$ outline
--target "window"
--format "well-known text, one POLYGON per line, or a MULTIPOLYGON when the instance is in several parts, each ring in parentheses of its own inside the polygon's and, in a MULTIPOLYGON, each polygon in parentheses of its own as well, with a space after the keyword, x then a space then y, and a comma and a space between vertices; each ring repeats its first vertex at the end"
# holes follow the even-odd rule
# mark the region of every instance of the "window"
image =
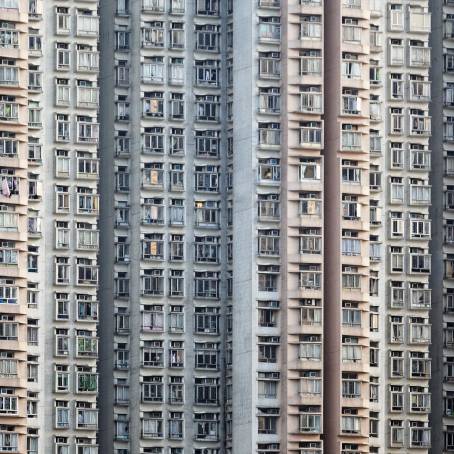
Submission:
POLYGON ((280 372, 258 372, 258 399, 276 399, 278 395, 278 388, 280 376, 280 372))
POLYGON ((142 363, 144 367, 153 367, 160 368, 164 367, 164 352, 163 341, 154 340, 156 341, 144 341, 144 345, 142 348, 142 363))
POLYGON ((219 32, 219 26, 215 25, 208 24, 204 25, 195 25, 196 35, 196 49, 203 51, 218 51, 220 33, 219 32))
POLYGON ((156 439, 163 438, 164 434, 164 422, 162 412, 155 411, 153 412, 148 412, 144 413, 142 420, 142 437, 146 439, 156 439))
POLYGON ((196 13, 197 15, 206 16, 218 16, 219 14, 219 0, 196 0, 196 13))
POLYGON ((196 405, 219 405, 219 400, 220 386, 218 378, 195 377, 195 388, 194 392, 196 405))
POLYGON ((195 325, 194 329, 196 333, 207 334, 218 334, 219 330, 219 309, 211 307, 195 307, 195 325))
POLYGON ((258 301, 258 325, 265 327, 273 327, 277 326, 278 321, 279 307, 279 301, 258 301))
POLYGON ((279 265, 258 265, 257 274, 258 272, 258 291, 265 292, 275 292, 279 291, 279 277, 280 269, 279 265))
POLYGON ((299 431, 303 433, 321 433, 321 411, 320 407, 316 406, 304 406, 299 408, 299 431))
POLYGON ((184 333, 184 310, 183 306, 172 305, 168 316, 169 324, 168 322, 169 327, 169 331, 173 333, 184 333))
POLYGON ((258 434, 277 434, 277 431, 279 419, 279 408, 258 408, 258 434))
POLYGON ((155 332, 164 332, 164 317, 163 306, 159 305, 155 305, 153 306, 145 306, 142 315, 142 330, 146 331, 155 332))
POLYGON ((184 270, 170 270, 169 285, 169 296, 174 297, 180 297, 184 296, 184 270))
POLYGON ((301 289, 320 290, 322 283, 322 277, 321 266, 318 264, 302 264, 299 268, 299 285, 301 289))
POLYGON ((169 379, 168 389, 169 393, 169 404, 174 404, 178 405, 184 403, 184 384, 183 382, 184 378, 180 376, 170 376, 169 379))
POLYGON ((168 435, 169 439, 174 440, 182 440, 184 433, 183 427, 184 428, 183 412, 170 412, 168 422, 168 435))
POLYGON ((147 402, 156 403, 163 402, 164 398, 164 391, 163 376, 148 376, 144 377, 144 381, 141 386, 142 386, 142 394, 141 398, 143 402, 147 402))
POLYGON ((206 342, 207 343, 195 343, 194 349, 195 355, 195 365, 196 369, 200 369, 217 370, 219 367, 219 344, 206 342))
POLYGON ((164 284, 163 269, 149 269, 144 271, 142 278, 142 294, 152 296, 164 296, 164 284))

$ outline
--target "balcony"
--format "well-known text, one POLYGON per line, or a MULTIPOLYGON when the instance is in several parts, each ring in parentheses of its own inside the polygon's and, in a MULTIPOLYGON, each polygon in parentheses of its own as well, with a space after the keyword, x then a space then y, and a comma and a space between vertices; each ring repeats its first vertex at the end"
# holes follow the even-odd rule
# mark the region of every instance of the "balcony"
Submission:
POLYGON ((300 59, 300 75, 303 76, 308 75, 317 76, 321 76, 323 63, 322 58, 317 56, 301 56, 300 59))
POLYGON ((42 145, 37 143, 29 143, 28 146, 28 159, 29 163, 33 163, 37 164, 42 162, 42 156, 41 152, 42 148, 42 145))
POLYGON ((76 229, 76 248, 84 250, 92 250, 97 251, 99 244, 99 231, 91 229, 76 229))
POLYGON ((94 409, 76 408, 76 429, 91 430, 97 430, 98 426, 98 409, 94 409))
POLYGON ((312 216, 321 217, 322 213, 322 200, 314 198, 300 198, 299 203, 299 214, 303 216, 312 216))
POLYGON ((142 11, 147 12, 156 13, 160 13, 158 14, 164 13, 165 9, 165 1, 163 0, 143 0, 142 5, 142 11))
POLYGON ((410 357, 410 374, 409 378, 414 379, 429 379, 431 375, 431 361, 429 358, 417 357, 410 357))
POLYGON ((17 156, 18 146, 19 141, 15 139, 5 138, 1 138, 0 136, 0 156, 4 158, 12 157, 16 157, 17 156))
POLYGON ((281 133, 280 129, 259 129, 259 145, 262 146, 279 146, 281 141, 281 133))
POLYGON ((410 288, 410 309, 423 309, 428 310, 431 306, 431 290, 422 288, 410 288))
POLYGON ((431 186, 424 184, 410 184, 410 194, 409 201, 410 205, 419 205, 426 206, 430 205, 431 199, 431 186))
POLYGON ((84 72, 98 72, 99 68, 99 53, 94 51, 84 50, 76 50, 76 57, 77 71, 84 72))
POLYGON ((76 177, 82 179, 96 179, 98 175, 99 171, 99 161, 98 159, 79 157, 77 159, 77 170, 76 177))
POLYGON ((19 118, 19 104, 15 102, 5 101, 0 101, 0 121, 11 122, 18 122, 19 118))
POLYGON ((98 214, 99 210, 99 196, 95 194, 77 193, 77 214, 90 215, 94 215, 98 214))
POLYGON ((259 0, 258 2, 258 6, 262 8, 279 8, 280 6, 280 0, 259 0))
POLYGON ((76 336, 76 357, 91 357, 96 358, 98 355, 98 340, 96 337, 88 336, 76 336))
POLYGON ((17 232, 19 224, 19 213, 15 213, 11 211, 0 211, 0 231, 3 232, 17 232))
POLYGON ((16 267, 18 264, 19 250, 7 247, 0 247, 0 267, 12 267, 10 266, 16 267))
POLYGON ((410 406, 409 411, 412 413, 429 413, 431 406, 431 394, 422 392, 410 392, 410 406))
POLYGON ((117 157, 125 157, 129 156, 130 152, 130 138, 125 136, 118 136, 116 137, 115 138, 115 152, 117 157))
POLYGON ((430 171, 431 165, 431 152, 427 150, 421 149, 410 149, 410 169, 416 171, 430 171))
POLYGON ((299 287, 304 290, 320 290, 322 285, 322 271, 301 271, 299 274, 299 287))
POLYGON ((258 36, 260 42, 268 43, 269 42, 279 42, 281 35, 281 25, 277 23, 267 22, 259 22, 259 29, 258 36))
POLYGON ((3 378, 10 378, 17 377, 17 372, 18 360, 16 359, 0 359, 0 377, 3 378))
POLYGON ((404 115, 403 115, 400 110, 398 113, 392 112, 389 116, 389 124, 390 134, 400 135, 403 134, 404 130, 404 115))
POLYGON ((409 131, 410 135, 417 136, 424 136, 422 137, 430 136, 431 132, 431 117, 424 115, 419 115, 411 114, 409 120, 410 120, 409 125, 409 131))
POLYGON ((362 34, 362 30, 360 26, 354 25, 349 25, 343 24, 342 27, 342 38, 343 42, 348 43, 356 43, 360 44, 361 42, 362 34))
POLYGON ((409 268, 408 272, 412 274, 430 274, 431 266, 431 255, 422 253, 409 253, 409 268))
POLYGON ((142 421, 142 438, 147 439, 160 439, 164 437, 163 424, 163 419, 148 419, 144 418, 142 421))
POLYGON ((391 44, 388 46, 389 58, 389 64, 392 66, 403 66, 405 62, 405 57, 404 46, 400 44, 391 44))
POLYGON ((317 39, 315 40, 321 39, 322 35, 322 24, 317 22, 307 21, 305 21, 300 24, 300 38, 301 40, 310 39, 317 39))
POLYGON ((428 240, 431 236, 431 223, 430 219, 410 218, 408 233, 410 238, 415 240, 420 239, 424 239, 428 240))
POLYGON ((168 66, 168 81, 170 85, 183 85, 184 83, 185 78, 184 73, 184 65, 176 64, 177 63, 173 63, 168 66))
POLYGON ((85 286, 88 285, 88 286, 97 285, 98 281, 98 267, 96 266, 84 264, 77 264, 77 285, 85 286))
POLYGON ((77 121, 77 135, 76 142, 84 144, 97 144, 99 140, 99 124, 97 123, 85 121, 77 121))
POLYGON ((427 427, 410 427, 410 440, 409 446, 410 448, 427 449, 431 447, 431 429, 427 427))
POLYGON ((258 170, 258 181, 262 184, 267 184, 267 183, 271 184, 280 182, 280 167, 279 160, 273 160, 268 163, 259 163, 258 170))
POLYGON ((300 112, 307 113, 314 113, 321 114, 323 109, 323 101, 322 94, 317 92, 301 92, 300 95, 300 112))
MULTIPOLYGON (((93 444, 77 443, 76 446, 76 454, 98 454, 98 446, 93 444)), ((62 454, 66 454, 63 451, 62 454)))
POLYGON ((304 126, 300 127, 300 145, 303 147, 314 147, 318 148, 322 146, 323 142, 323 132, 321 126, 311 125, 307 125, 309 126, 304 126))
POLYGON ((362 101, 360 97, 355 95, 344 95, 346 94, 342 95, 342 113, 345 115, 360 115, 361 111, 362 101))
POLYGON ((153 133, 146 133, 142 134, 142 152, 149 154, 160 154, 160 155, 164 153, 164 135, 160 132, 153 133))
POLYGON ((427 323, 410 323, 409 328, 410 329, 409 336, 409 344, 420 344, 429 345, 431 341, 431 325, 427 323))
POLYGON ((370 30, 370 46, 372 50, 378 51, 382 46, 382 39, 383 33, 382 31, 370 30))
POLYGON ((76 36, 93 37, 97 37, 99 32, 99 19, 97 16, 89 14, 76 14, 76 36))
POLYGON ((363 347, 362 345, 354 344, 343 344, 342 347, 342 362, 345 363, 357 363, 362 361, 363 355, 363 347))
POLYGON ((0 453, 19 453, 19 447, 18 443, 19 439, 19 434, 15 432, 5 431, 0 431, 0 453))
POLYGON ((10 65, 4 65, 0 64, 0 86, 17 86, 19 83, 19 70, 16 66, 10 65))
POLYGON ((404 187, 403 183, 390 183, 389 185, 390 189, 389 196, 389 203, 401 205, 404 201, 404 187))
POLYGON ((427 81, 415 80, 409 80, 409 97, 410 101, 421 102, 429 102, 431 97, 431 83, 427 81))
POLYGON ((9 395, 3 394, 5 395, 0 395, 0 415, 4 416, 8 416, 17 415, 18 409, 18 398, 17 396, 9 395))
POLYGON ((382 103, 379 101, 370 101, 369 106, 370 116, 370 120, 373 121, 382 121, 382 103))
POLYGON ((348 8, 357 9, 361 9, 362 4, 361 1, 362 0, 343 0, 343 7, 348 8))
POLYGON ((77 86, 76 98, 77 100, 77 106, 82 108, 86 108, 95 109, 98 107, 99 89, 98 87, 93 87, 77 86))
POLYGON ((361 149, 362 143, 362 133, 357 131, 343 130, 341 132, 342 142, 341 147, 342 145, 342 150, 347 150, 356 151, 361 149))
POLYGON ((427 33, 430 31, 431 15, 430 13, 426 12, 421 8, 421 9, 410 7, 408 17, 409 31, 413 33, 427 33))
POLYGON ((322 418, 321 414, 313 413, 305 413, 299 415, 299 432, 302 433, 316 434, 321 433, 321 427, 322 421, 321 423, 322 418))
POLYGON ((381 245, 382 247, 381 243, 377 242, 370 242, 370 250, 369 255, 371 263, 372 262, 380 262, 382 258, 381 245))
POLYGON ((77 372, 76 379, 76 392, 79 393, 89 394, 93 393, 97 393, 98 389, 98 374, 94 373, 82 372, 77 372))
POLYGON ((361 219, 361 206, 358 202, 352 201, 343 201, 342 204, 342 218, 346 220, 353 221, 357 221, 361 219))
POLYGON ((164 225, 164 206, 159 205, 145 204, 142 208, 142 223, 149 225, 153 224, 154 225, 164 225))
POLYGON ((0 44, 1 48, 18 48, 19 46, 19 31, 12 29, 8 28, 4 28, 0 26, 0 44))
POLYGON ((431 54, 431 49, 427 47, 421 46, 409 46, 409 61, 408 63, 410 67, 423 68, 429 68, 430 64, 431 54))
POLYGON ((395 448, 402 448, 405 446, 404 439, 405 439, 404 434, 404 428, 399 426, 391 426, 390 429, 390 447, 395 448))

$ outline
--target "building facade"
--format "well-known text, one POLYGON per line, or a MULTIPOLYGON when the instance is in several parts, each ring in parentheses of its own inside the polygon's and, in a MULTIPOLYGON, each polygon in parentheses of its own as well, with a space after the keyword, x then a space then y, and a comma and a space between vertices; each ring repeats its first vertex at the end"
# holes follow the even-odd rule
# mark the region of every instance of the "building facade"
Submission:
POLYGON ((295 454, 454 453, 453 226, 453 39, 454 5, 451 0, 114 0, 0 0, 0 454, 295 454))
POLYGON ((102 275, 102 287, 110 289, 102 297, 101 318, 112 321, 108 331, 109 340, 102 348, 103 364, 102 393, 101 439, 106 451, 118 453, 192 452, 196 454, 221 452, 228 428, 227 383, 231 358, 225 345, 231 295, 231 232, 230 186, 228 179, 228 149, 232 147, 227 87, 229 47, 227 39, 229 14, 226 2, 151 1, 140 2, 110 2, 101 13, 103 34, 109 37, 105 42, 107 63, 101 67, 101 135, 104 160, 114 169, 103 169, 101 176, 102 209, 101 228, 105 235, 101 249, 112 251, 102 275))
POLYGON ((98 18, 96 1, 62 2, 21 1, 0 1, 0 98, 0 114, 1 242, 0 288, 1 296, 1 392, 0 452, 36 453, 43 452, 97 454, 97 368, 98 274, 97 269, 98 233, 97 222, 99 207, 97 191, 98 169, 97 151, 99 135, 97 118, 98 102, 98 18))

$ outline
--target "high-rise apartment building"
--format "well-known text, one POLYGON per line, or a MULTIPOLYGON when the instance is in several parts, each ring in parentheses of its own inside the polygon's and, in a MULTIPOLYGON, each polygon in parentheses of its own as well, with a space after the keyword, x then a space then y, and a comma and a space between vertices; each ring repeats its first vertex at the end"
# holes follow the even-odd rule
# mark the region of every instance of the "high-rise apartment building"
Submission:
POLYGON ((432 426, 442 430, 433 433, 432 444, 432 452, 452 452, 454 448, 454 345, 453 337, 454 329, 454 279, 453 267, 454 261, 454 230, 453 203, 454 175, 453 171, 454 147, 454 102, 452 96, 454 92, 454 43, 453 39, 454 1, 433 1, 432 14, 431 44, 433 53, 431 73, 432 87, 431 110, 433 126, 431 143, 432 155, 432 183, 433 193, 431 210, 433 231, 431 247, 433 271, 431 278, 433 306, 431 313, 433 369, 431 388, 432 410, 432 426))
POLYGON ((454 1, 445 0, 0 0, 0 454, 381 454, 454 453, 454 284, 454 141, 454 1))
POLYGON ((234 6, 234 30, 243 30, 234 36, 234 72, 234 163, 233 396, 246 392, 247 398, 233 401, 233 452, 343 453, 427 452, 431 444, 429 423, 430 333, 429 249, 430 155, 428 144, 431 129, 429 112, 430 18, 427 2, 340 1, 323 3, 316 1, 289 2, 261 1, 258 5, 245 2, 234 6), (234 368, 238 358, 254 367, 234 368), (266 164, 274 166, 265 174, 260 173, 266 164))
POLYGON ((102 36, 108 38, 102 43, 101 90, 102 153, 109 168, 101 173, 103 250, 107 251, 102 281, 102 317, 109 325, 102 352, 102 398, 104 410, 100 437, 107 453, 217 453, 223 450, 229 412, 224 403, 227 399, 228 373, 231 363, 231 349, 226 348, 227 321, 231 310, 231 184, 228 167, 232 150, 231 126, 227 87, 232 42, 228 40, 228 4, 217 1, 145 0, 141 2, 118 1, 102 5, 102 36))
POLYGON ((98 275, 97 260, 98 240, 97 219, 99 207, 97 191, 98 169, 97 149, 98 143, 98 27, 97 2, 90 0, 71 1, 1 0, 0 5, 0 360, 0 452, 16 453, 97 454, 97 328, 98 312, 97 293, 98 275))

